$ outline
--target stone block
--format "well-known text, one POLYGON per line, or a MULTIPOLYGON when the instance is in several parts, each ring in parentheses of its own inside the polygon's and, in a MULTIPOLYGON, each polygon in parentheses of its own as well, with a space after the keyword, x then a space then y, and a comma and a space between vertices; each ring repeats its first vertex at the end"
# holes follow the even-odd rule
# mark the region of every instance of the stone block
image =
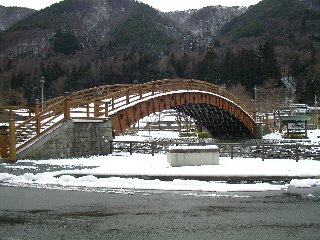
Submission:
POLYGON ((209 145, 211 146, 177 146, 169 147, 169 151, 167 155, 167 160, 172 167, 189 166, 212 165, 219 165, 219 150, 218 146, 214 145, 209 145))

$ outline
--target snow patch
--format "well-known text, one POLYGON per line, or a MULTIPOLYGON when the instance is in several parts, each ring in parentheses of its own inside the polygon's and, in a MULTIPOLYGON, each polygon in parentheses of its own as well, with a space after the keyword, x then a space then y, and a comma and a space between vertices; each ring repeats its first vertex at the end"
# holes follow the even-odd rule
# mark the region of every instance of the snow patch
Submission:
POLYGON ((320 179, 293 179, 292 181, 291 179, 290 185, 291 187, 302 188, 309 188, 317 186, 320 186, 320 179))

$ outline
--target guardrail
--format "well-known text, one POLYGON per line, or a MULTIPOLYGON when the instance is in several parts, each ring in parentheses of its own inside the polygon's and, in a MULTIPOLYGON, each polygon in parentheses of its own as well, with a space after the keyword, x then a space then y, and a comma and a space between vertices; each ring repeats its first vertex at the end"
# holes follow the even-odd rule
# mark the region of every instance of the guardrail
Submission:
POLYGON ((320 160, 320 145, 289 144, 255 144, 233 143, 200 143, 178 142, 166 142, 144 141, 113 141, 109 143, 113 152, 127 152, 131 154, 136 153, 152 154, 152 156, 157 153, 167 153, 170 146, 182 146, 217 145, 219 148, 221 157, 230 157, 231 159, 238 157, 261 158, 263 162, 266 159, 292 159, 296 161, 308 159, 316 160, 320 160))

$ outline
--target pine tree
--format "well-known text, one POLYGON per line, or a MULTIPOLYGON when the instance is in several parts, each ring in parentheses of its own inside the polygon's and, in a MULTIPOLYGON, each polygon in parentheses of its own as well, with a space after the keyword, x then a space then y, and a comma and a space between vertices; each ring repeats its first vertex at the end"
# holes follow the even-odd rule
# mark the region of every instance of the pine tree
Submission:
POLYGON ((51 40, 53 44, 53 49, 55 53, 60 53, 68 55, 73 54, 74 54, 82 48, 79 41, 76 36, 74 32, 71 28, 67 27, 67 28, 63 30, 61 29, 57 29, 54 34, 52 39, 51 40))
POLYGON ((198 75, 199 79, 209 81, 207 82, 215 83, 215 84, 219 82, 219 75, 217 57, 218 57, 216 53, 211 49, 209 49, 206 53, 204 59, 199 63, 198 68, 198 75))

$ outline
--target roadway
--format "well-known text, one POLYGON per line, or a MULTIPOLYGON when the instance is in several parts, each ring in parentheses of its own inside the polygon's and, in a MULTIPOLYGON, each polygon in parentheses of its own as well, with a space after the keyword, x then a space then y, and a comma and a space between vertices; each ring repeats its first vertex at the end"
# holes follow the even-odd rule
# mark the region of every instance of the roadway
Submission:
POLYGON ((0 187, 0 239, 47 239, 139 239, 222 239, 244 239, 249 240, 280 239, 284 240, 291 239, 319 239, 320 233, 320 187, 300 190, 294 189, 283 191, 256 193, 228 193, 224 194, 196 192, 191 193, 175 192, 137 191, 129 194, 105 193, 78 191, 71 191, 10 187, 0 187))

